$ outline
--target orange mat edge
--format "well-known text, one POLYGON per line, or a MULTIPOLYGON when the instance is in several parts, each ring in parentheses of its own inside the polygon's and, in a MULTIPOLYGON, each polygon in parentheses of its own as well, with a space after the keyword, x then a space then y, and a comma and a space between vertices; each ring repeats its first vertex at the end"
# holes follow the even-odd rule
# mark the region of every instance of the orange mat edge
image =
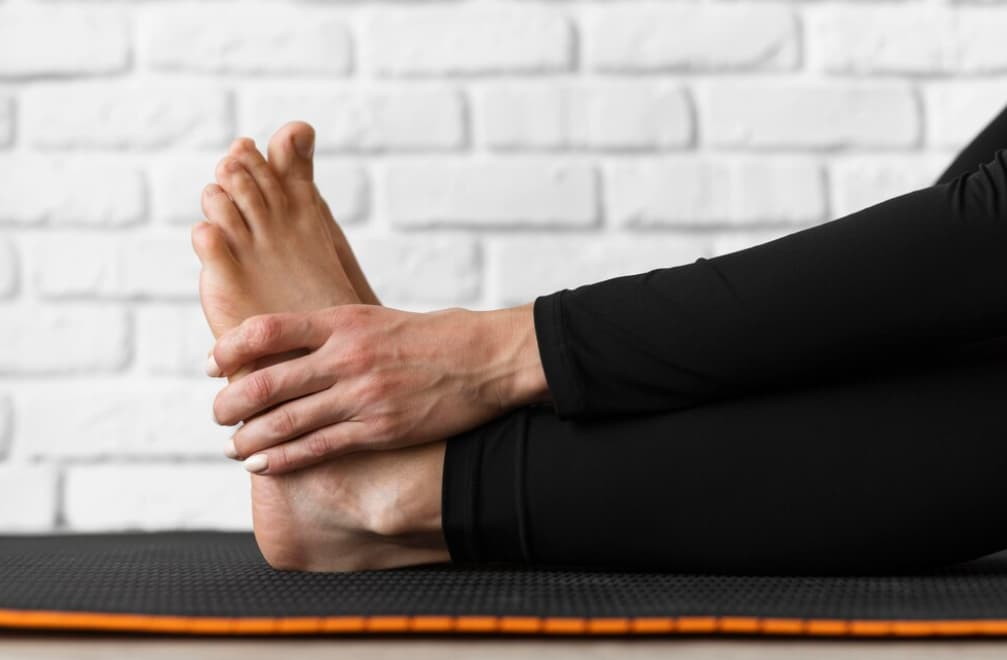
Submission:
POLYGON ((322 634, 448 633, 457 634, 530 634, 564 636, 591 635, 758 635, 836 637, 872 637, 1007 636, 1007 619, 945 620, 852 620, 723 616, 641 617, 631 618, 599 617, 459 616, 418 616, 404 615, 313 617, 209 617, 0 609, 0 628, 26 630, 78 631, 191 635, 248 635, 275 636, 322 634))

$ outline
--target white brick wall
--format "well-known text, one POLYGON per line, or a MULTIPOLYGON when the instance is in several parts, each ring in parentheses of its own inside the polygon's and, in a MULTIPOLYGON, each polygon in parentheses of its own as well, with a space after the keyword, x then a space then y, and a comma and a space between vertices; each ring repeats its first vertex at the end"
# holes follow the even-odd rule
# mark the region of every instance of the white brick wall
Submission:
POLYGON ((248 134, 262 143, 282 121, 305 118, 318 126, 318 180, 380 296, 394 306, 422 310, 454 305, 482 308, 524 302, 560 288, 734 251, 930 184, 959 148, 1007 103, 1007 0, 907 0, 877 3, 850 0, 471 0, 300 2, 293 0, 94 2, 87 0, 7 0, 0 2, 0 532, 185 527, 248 527, 247 477, 219 456, 228 431, 211 423, 213 384, 201 375, 210 337, 196 299, 196 264, 186 229, 200 218, 199 196, 230 138, 248 134))

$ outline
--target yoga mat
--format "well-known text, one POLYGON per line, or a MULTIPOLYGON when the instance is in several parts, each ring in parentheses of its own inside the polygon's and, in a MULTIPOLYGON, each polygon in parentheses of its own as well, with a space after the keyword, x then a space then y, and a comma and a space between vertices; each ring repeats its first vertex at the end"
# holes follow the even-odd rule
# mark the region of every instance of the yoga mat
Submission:
POLYGON ((427 634, 618 635, 697 634, 788 635, 897 637, 1007 635, 1007 552, 927 573, 855 577, 695 575, 492 566, 472 567, 441 565, 382 571, 320 574, 273 571, 265 564, 250 534, 204 532, 0 537, 0 628, 198 635, 427 634))

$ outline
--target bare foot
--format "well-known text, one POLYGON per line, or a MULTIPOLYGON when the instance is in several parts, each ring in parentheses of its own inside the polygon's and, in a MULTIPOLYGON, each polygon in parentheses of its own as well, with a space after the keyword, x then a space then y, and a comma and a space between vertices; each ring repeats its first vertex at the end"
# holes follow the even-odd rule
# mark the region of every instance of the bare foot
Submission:
POLYGON ((193 245, 203 264, 200 281, 200 298, 213 334, 218 336, 254 314, 288 311, 308 311, 336 305, 361 302, 340 263, 329 221, 322 215, 314 189, 292 186, 290 180, 279 178, 248 138, 234 141, 229 153, 216 168, 217 183, 207 185, 203 192, 203 209, 209 222, 197 224, 193 231, 193 245))
POLYGON ((252 488, 254 529, 259 548, 270 565, 280 570, 341 571, 390 568, 418 564, 450 561, 442 531, 440 498, 445 442, 436 442, 414 446, 401 450, 355 452, 320 465, 281 476, 253 476, 252 488))
POLYGON ((364 274, 342 230, 315 184, 312 158, 315 136, 313 127, 303 122, 290 122, 279 129, 270 139, 268 150, 269 162, 275 172, 289 189, 301 191, 307 197, 309 188, 313 193, 322 216, 327 222, 333 237, 334 245, 343 269, 361 302, 366 304, 381 305, 364 274))
MULTIPOLYGON (((193 244, 202 263, 200 292, 205 314, 216 337, 250 316, 269 312, 304 311, 360 301, 341 265, 331 227, 336 225, 322 213, 321 201, 309 176, 307 182, 291 173, 310 171, 310 157, 295 152, 293 139, 273 139, 270 151, 282 174, 277 176, 250 140, 237 140, 217 170, 218 184, 206 186, 203 203, 208 222, 193 227, 193 244)), ((279 569, 329 571, 373 569, 449 560, 440 520, 441 475, 445 445, 444 441, 400 450, 359 453, 290 474, 277 476, 252 475, 252 500, 255 535, 263 555, 270 564, 279 569)))

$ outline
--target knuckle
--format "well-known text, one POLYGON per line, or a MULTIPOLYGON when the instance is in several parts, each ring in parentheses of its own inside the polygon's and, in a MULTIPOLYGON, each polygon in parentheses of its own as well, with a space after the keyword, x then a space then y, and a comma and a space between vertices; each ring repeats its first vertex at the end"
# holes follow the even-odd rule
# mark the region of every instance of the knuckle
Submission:
POLYGON ((314 458, 323 458, 327 456, 332 449, 332 443, 328 435, 324 433, 316 433, 309 436, 305 439, 305 443, 306 449, 309 455, 314 458))
POLYGON ((281 444, 268 450, 268 471, 270 475, 275 475, 287 472, 292 468, 292 460, 288 449, 286 445, 281 444))
POLYGON ((281 324, 279 319, 274 316, 258 316, 247 320, 244 325, 243 337, 247 345, 254 350, 266 350, 279 338, 281 330, 281 324))
POLYGON ((265 370, 250 374, 245 380, 245 391, 250 401, 254 404, 261 406, 270 403, 274 390, 272 379, 265 370))
POLYGON ((383 444, 389 444, 392 440, 400 435, 400 425, 397 419, 389 415, 385 415, 377 418, 372 427, 374 439, 383 444))
POLYGON ((280 437, 287 437, 293 434, 298 429, 297 420, 294 414, 285 406, 277 409, 270 413, 269 418, 269 428, 272 435, 280 437))
POLYGON ((376 375, 367 378, 362 388, 362 399, 369 402, 379 402, 384 401, 390 397, 394 390, 394 383, 389 379, 380 375, 376 375))
POLYGON ((371 370, 374 365, 374 351, 370 346, 360 341, 353 340, 347 343, 344 357, 346 365, 354 372, 365 372, 371 370))

